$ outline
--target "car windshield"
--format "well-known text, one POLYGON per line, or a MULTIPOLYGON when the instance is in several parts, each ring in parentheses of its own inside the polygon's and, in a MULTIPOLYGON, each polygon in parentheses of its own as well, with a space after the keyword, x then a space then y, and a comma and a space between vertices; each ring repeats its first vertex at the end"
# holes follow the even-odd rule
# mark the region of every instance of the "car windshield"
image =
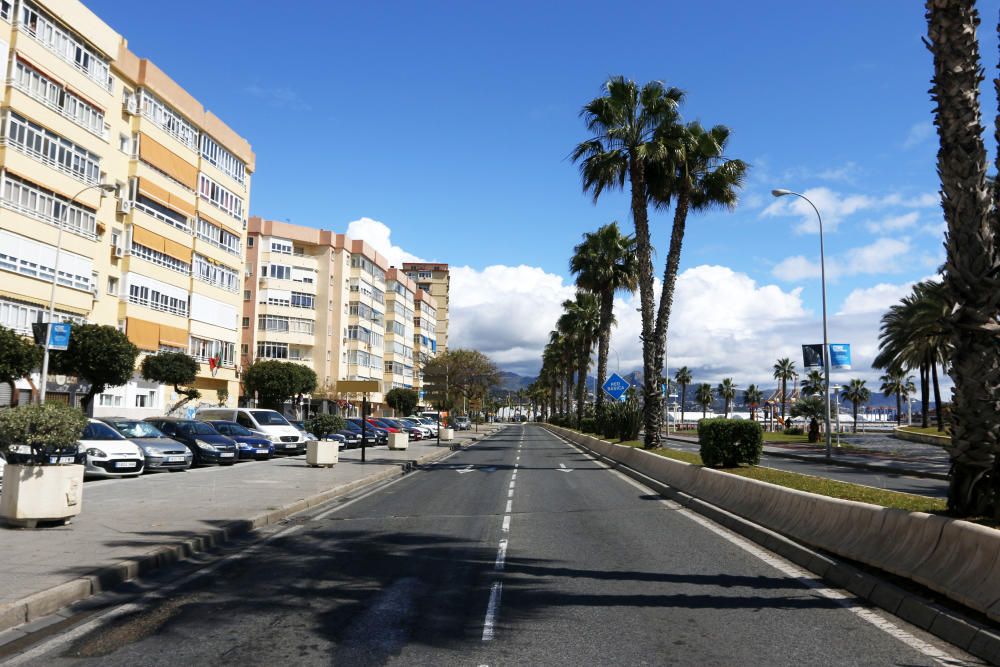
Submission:
POLYGON ((217 431, 209 424, 202 422, 184 422, 178 424, 178 428, 183 432, 187 434, 204 435, 218 435, 217 431))
POLYGON ((252 410, 250 413, 258 423, 263 426, 286 426, 290 424, 282 415, 275 411, 269 410, 252 410))
POLYGON ((153 425, 147 422, 135 420, 123 421, 112 421, 112 425, 123 435, 128 438, 162 438, 166 437, 160 430, 153 425))
POLYGON ((80 440, 125 440, 123 436, 106 424, 98 422, 87 423, 80 440))
POLYGON ((254 435, 250 430, 243 426, 234 422, 220 422, 228 427, 230 435, 246 436, 250 436, 254 435))

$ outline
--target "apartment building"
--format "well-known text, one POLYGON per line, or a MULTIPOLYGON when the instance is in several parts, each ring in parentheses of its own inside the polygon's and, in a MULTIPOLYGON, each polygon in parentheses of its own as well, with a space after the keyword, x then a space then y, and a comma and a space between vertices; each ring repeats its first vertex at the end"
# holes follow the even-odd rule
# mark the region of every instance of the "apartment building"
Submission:
POLYGON ((403 263, 403 270, 409 278, 415 282, 417 288, 432 296, 435 301, 437 320, 435 336, 437 352, 447 352, 448 342, 450 276, 448 264, 438 263, 403 263))
MULTIPOLYGON (((77 0, 0 0, 0 59, 5 71, 0 109, 0 324, 28 334, 33 322, 42 321, 54 274, 57 270, 56 315, 58 320, 116 325, 146 354, 168 349, 189 352, 201 362, 197 383, 205 402, 217 403, 220 391, 233 406, 238 395, 237 360, 246 221, 255 157, 249 144, 151 62, 132 53, 124 39, 77 0), (105 195, 98 184, 116 185, 116 195, 105 195), (58 227, 65 231, 56 267, 58 227)), ((137 378, 125 387, 109 389, 95 401, 95 414, 159 415, 173 398, 173 389, 151 385, 137 378)), ((70 397, 81 390, 69 379, 56 376, 48 388, 49 398, 70 397)), ((28 395, 37 387, 38 376, 18 387, 28 395)))
MULTIPOLYGON (((314 369, 319 385, 312 398, 315 409, 355 412, 361 396, 339 392, 336 384, 341 380, 379 380, 384 392, 397 387, 419 387, 419 360, 435 352, 436 304, 403 271, 389 266, 387 260, 366 243, 334 232, 255 217, 249 219, 244 289, 240 362, 244 367, 258 360, 276 359, 299 362, 314 369)), ((383 408, 383 391, 368 396, 378 414, 383 408)))

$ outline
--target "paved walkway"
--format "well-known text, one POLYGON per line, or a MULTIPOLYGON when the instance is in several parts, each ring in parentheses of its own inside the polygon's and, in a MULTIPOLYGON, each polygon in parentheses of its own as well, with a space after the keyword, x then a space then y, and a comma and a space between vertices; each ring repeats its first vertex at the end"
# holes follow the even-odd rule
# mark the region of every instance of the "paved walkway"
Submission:
MULTIPOLYGON (((242 523, 244 531, 250 520, 260 525, 276 521, 290 513, 373 482, 399 475, 402 468, 439 459, 450 453, 450 447, 430 441, 411 443, 407 450, 391 451, 384 447, 367 448, 367 463, 360 462, 360 450, 341 451, 341 462, 331 468, 309 468, 303 456, 242 463, 235 466, 194 469, 185 473, 156 473, 135 478, 86 482, 83 493, 83 512, 68 526, 33 530, 0 528, 0 552, 4 564, 0 568, 0 631, 58 609, 97 590, 93 575, 110 576, 109 568, 122 568, 122 564, 149 558, 153 553, 242 523), (36 613, 26 612, 25 599, 32 595, 43 600, 36 613), (68 600, 53 600, 52 590, 62 588, 58 597, 68 600)), ((463 431, 448 445, 466 444, 487 434, 485 429, 479 433, 463 431)))

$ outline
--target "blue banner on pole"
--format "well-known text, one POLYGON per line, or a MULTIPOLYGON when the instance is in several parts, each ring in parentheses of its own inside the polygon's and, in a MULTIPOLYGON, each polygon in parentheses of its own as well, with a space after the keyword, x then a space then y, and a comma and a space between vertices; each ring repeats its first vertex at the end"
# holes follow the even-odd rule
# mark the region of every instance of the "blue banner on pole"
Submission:
MULTIPOLYGON (((851 348, 850 344, 837 344, 829 344, 829 355, 831 366, 831 370, 851 370, 851 348)), ((803 363, 805 370, 821 370, 824 366, 824 361, 822 351, 823 347, 822 344, 813 344, 809 345, 802 345, 803 363)))

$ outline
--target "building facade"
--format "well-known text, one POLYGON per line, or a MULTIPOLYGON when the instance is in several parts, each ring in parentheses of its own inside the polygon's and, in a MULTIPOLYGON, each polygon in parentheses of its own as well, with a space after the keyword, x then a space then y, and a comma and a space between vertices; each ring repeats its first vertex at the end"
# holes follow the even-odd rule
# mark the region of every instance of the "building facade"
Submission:
POLYGON ((435 334, 436 340, 436 351, 440 353, 446 352, 448 347, 450 276, 448 264, 438 263, 403 263, 403 270, 410 279, 414 281, 416 287, 434 298, 437 321, 435 334))
MULTIPOLYGON (((126 40, 76 0, 0 0, 0 60, 5 70, 0 108, 0 324, 28 334, 33 322, 43 321, 54 272, 58 272, 56 319, 118 326, 145 354, 167 349, 191 353, 201 364, 196 386, 206 402, 234 404, 239 393, 237 372, 247 214, 255 157, 249 144, 151 62, 130 52, 126 40), (97 185, 114 184, 117 193, 107 196, 97 185), (58 227, 64 231, 56 267, 58 227)), ((126 386, 109 390, 95 399, 95 414, 162 415, 174 391, 135 379, 126 386)), ((66 378, 56 376, 48 389, 52 398, 74 392, 66 378)), ((37 376, 20 388, 29 393, 37 387, 37 376)))

